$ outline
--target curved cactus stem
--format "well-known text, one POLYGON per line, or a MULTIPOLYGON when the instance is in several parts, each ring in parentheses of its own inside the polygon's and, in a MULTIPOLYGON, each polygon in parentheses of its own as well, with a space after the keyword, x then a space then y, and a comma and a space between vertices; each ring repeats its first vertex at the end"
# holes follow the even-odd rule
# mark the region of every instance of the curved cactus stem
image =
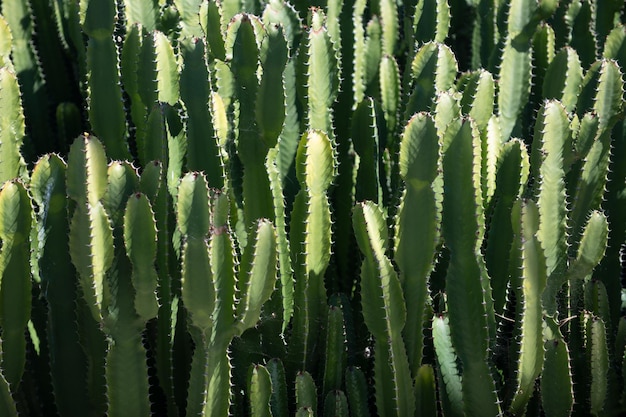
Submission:
POLYGON ((609 354, 607 347, 606 332, 605 323, 598 317, 587 317, 586 334, 587 340, 590 345, 591 375, 590 400, 590 409, 591 415, 597 416, 603 414, 605 403, 607 399, 608 384, 609 354))
POLYGON ((600 262, 604 257, 607 246, 609 231, 609 227, 607 219, 604 214, 597 211, 593 211, 588 218, 587 222, 582 233, 575 260, 571 263, 568 269, 568 281, 577 280, 586 278, 600 262))
POLYGON ((199 18, 199 12, 202 0, 174 0, 173 2, 179 14, 181 33, 182 37, 202 37, 202 30, 199 18))
POLYGON ((524 144, 519 140, 515 139, 504 144, 497 162, 497 172, 495 193, 487 210, 487 216, 490 220, 485 252, 485 261, 489 273, 492 278, 491 282, 494 300, 494 308, 497 313, 502 314, 506 303, 506 292, 509 284, 510 252, 514 237, 513 227, 511 221, 511 211, 516 200, 520 196, 527 181, 530 167, 528 153, 524 144))

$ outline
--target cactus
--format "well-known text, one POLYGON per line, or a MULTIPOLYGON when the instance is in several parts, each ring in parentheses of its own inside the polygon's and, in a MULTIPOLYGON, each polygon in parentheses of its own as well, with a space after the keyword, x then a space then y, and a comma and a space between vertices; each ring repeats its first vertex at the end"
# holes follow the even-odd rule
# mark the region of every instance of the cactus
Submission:
POLYGON ((626 64, 623 3, 615 0, 516 0, 347 2, 154 0, 6 0, 1 5, 0 36, 0 414, 15 415, 319 415, 547 415, 621 415, 626 409, 621 271, 626 230, 624 211, 624 68, 626 64))

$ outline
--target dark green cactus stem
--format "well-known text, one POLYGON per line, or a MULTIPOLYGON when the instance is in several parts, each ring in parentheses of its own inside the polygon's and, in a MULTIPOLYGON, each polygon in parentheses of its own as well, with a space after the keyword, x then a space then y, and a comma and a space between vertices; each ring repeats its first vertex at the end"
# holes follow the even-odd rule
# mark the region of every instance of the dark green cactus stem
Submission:
POLYGON ((545 341, 545 362, 541 377, 541 391, 542 405, 547 417, 565 417, 571 414, 574 399, 573 397, 571 372, 569 363, 570 357, 566 343, 557 337, 556 339, 545 341))
POLYGON ((348 398, 351 415, 358 417, 369 417, 370 415, 368 403, 368 391, 365 376, 360 369, 354 367, 350 367, 346 370, 345 377, 345 383, 347 398, 348 398))
POLYGON ((98 1, 94 0, 81 0, 81 22, 84 33, 89 37, 87 48, 87 59, 89 102, 89 120, 93 130, 103 141, 109 157, 120 160, 130 158, 126 138, 126 125, 120 85, 118 54, 113 38, 114 24, 116 8, 115 0, 98 1))
POLYGON ((315 415, 317 410, 317 389, 314 381, 311 375, 307 371, 298 373, 295 379, 295 385, 296 407, 299 413, 303 408, 308 409, 313 413, 310 415, 315 415))
POLYGON ((439 141, 433 118, 423 113, 419 113, 410 120, 405 129, 400 146, 400 173, 405 185, 397 215, 395 228, 395 259, 400 272, 399 277, 407 303, 407 322, 403 332, 412 375, 416 376, 422 361, 424 317, 428 292, 428 278, 433 267, 436 247, 439 241, 443 191, 442 177, 439 172, 441 168, 439 141))
POLYGON ((42 286, 48 306, 48 334, 52 379, 57 407, 61 415, 87 415, 89 406, 85 383, 87 376, 87 359, 79 340, 76 305, 78 294, 77 276, 69 255, 69 239, 68 235, 69 225, 65 179, 66 165, 58 156, 50 155, 39 160, 33 171, 31 179, 31 190, 34 200, 39 208, 39 227, 41 251, 39 255, 39 268, 42 281, 42 286))
POLYGON ((2 365, 3 375, 9 385, 12 392, 17 392, 24 371, 26 356, 26 340, 24 334, 31 312, 31 286, 30 249, 29 239, 32 221, 32 211, 31 202, 24 185, 17 181, 5 182, 0 193, 0 239, 2 243, 2 248, 0 252, 0 324, 2 328, 2 365))
POLYGON ((289 407, 287 386, 285 372, 283 365, 280 359, 274 358, 267 363, 266 367, 270 375, 272 386, 272 394, 270 400, 270 404, 273 417, 287 417, 289 414, 289 407))
POLYGON ((328 311, 326 329, 326 346, 324 359, 325 363, 324 365, 323 382, 321 395, 324 397, 331 394, 333 390, 340 390, 343 382, 343 375, 346 365, 346 348, 344 320, 343 313, 340 307, 330 306, 328 311))
POLYGON ((213 126, 213 121, 209 109, 210 95, 209 74, 206 64, 206 46, 202 39, 195 38, 185 40, 182 50, 184 66, 180 76, 181 92, 181 97, 185 105, 188 117, 187 124, 187 168, 191 171, 204 171, 209 183, 212 187, 220 188, 224 187, 224 173, 216 136, 213 126))
POLYGON ((447 1, 443 0, 432 1, 424 0, 417 0, 415 8, 415 13, 413 19, 413 27, 414 39, 418 45, 432 41, 443 43, 447 39, 450 23, 450 7, 447 1))
POLYGON ((330 416, 343 417, 349 417, 349 411, 347 398, 344 392, 339 390, 335 390, 328 393, 325 400, 324 405, 324 415, 330 416))

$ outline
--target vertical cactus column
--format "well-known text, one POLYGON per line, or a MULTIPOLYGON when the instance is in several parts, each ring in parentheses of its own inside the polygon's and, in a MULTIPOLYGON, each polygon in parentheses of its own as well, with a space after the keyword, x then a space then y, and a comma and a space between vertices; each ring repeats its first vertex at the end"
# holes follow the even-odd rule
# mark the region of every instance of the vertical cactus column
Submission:
POLYGON ((238 277, 235 270, 234 248, 229 228, 230 205, 226 194, 217 191, 211 199, 210 211, 206 179, 197 173, 189 173, 182 179, 178 194, 178 223, 182 239, 181 253, 182 267, 182 297, 190 316, 190 330, 196 344, 192 366, 187 411, 188 415, 222 416, 228 413, 231 401, 230 368, 228 348, 233 338, 238 337, 258 322, 263 304, 271 297, 276 280, 276 233, 274 228, 267 220, 260 220, 251 234, 249 244, 243 251, 238 277), (238 298, 235 304, 235 294, 238 298))
POLYGON ((79 295, 77 272, 71 262, 69 251, 69 235, 68 201, 66 194, 66 165, 57 155, 48 155, 38 161, 32 173, 30 187, 34 200, 39 208, 38 215, 40 235, 39 269, 48 308, 48 335, 52 380, 57 409, 61 415, 87 415, 89 407, 87 392, 85 385, 87 378, 87 358, 80 343, 77 310, 76 306, 79 295))
POLYGON ((406 321, 407 310, 401 284, 390 260, 386 255, 388 240, 386 221, 380 208, 369 201, 356 206, 354 210, 353 221, 358 244, 364 256, 361 272, 361 280, 362 298, 367 301, 363 304, 363 315, 368 328, 375 338, 375 361, 374 365, 375 379, 376 403, 378 414, 388 416, 400 416, 413 415, 415 411, 415 399, 410 367, 402 334, 406 321))
POLYGON ((87 48, 87 60, 89 103, 89 121, 94 132, 101 138, 107 149, 108 156, 114 159, 127 159, 129 155, 126 139, 126 124, 121 93, 118 54, 113 38, 116 10, 116 0, 101 1, 93 0, 81 0, 81 23, 83 31, 89 38, 87 48))
POLYGON ((406 299, 407 321, 403 333, 412 375, 416 376, 422 361, 424 316, 428 297, 428 278, 433 267, 436 248, 439 242, 443 191, 439 141, 433 118, 423 113, 419 113, 410 120, 405 129, 400 146, 400 174, 406 186, 401 198, 396 220, 395 241, 395 258, 400 272, 399 278, 406 299))
POLYGON ((0 252, 0 325, 2 329, 2 373, 9 385, 12 392, 16 392, 20 384, 24 370, 26 357, 26 348, 25 329, 30 318, 31 308, 31 285, 30 244, 29 239, 32 221, 32 211, 31 202, 24 185, 17 181, 11 181, 5 183, 0 192, 0 238, 2 245, 0 252))
POLYGON ((297 196, 291 216, 290 237, 295 280, 294 312, 293 329, 289 343, 289 364, 292 377, 298 371, 311 369, 315 361, 317 352, 315 346, 318 331, 323 322, 326 305, 326 293, 324 281, 324 275, 329 263, 331 251, 331 214, 327 191, 335 175, 334 149, 327 135, 319 131, 310 131, 302 136, 298 150, 296 162, 296 170, 301 189, 297 196))
POLYGON ((473 415, 497 415, 500 411, 493 378, 489 367, 487 354, 492 337, 489 325, 489 315, 487 297, 491 298, 484 285, 481 267, 478 262, 480 248, 484 231, 484 222, 480 179, 481 161, 481 148, 478 133, 472 120, 466 120, 456 134, 453 130, 445 135, 443 142, 443 174, 446 190, 443 201, 443 219, 442 228, 444 240, 451 253, 450 262, 446 277, 446 290, 449 312, 452 341, 463 367, 462 381, 463 385, 464 411, 473 415))

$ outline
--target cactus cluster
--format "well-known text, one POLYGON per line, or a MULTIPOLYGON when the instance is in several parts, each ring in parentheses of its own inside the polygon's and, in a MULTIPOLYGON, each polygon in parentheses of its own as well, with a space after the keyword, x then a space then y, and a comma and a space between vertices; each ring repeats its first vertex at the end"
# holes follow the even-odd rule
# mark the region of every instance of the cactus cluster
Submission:
POLYGON ((626 412, 626 315, 623 306, 626 235, 626 138, 624 74, 626 67, 626 9, 620 0, 328 0, 320 3, 295 0, 1 0, 0 5, 0 383, 0 416, 436 416, 613 416, 626 412))

